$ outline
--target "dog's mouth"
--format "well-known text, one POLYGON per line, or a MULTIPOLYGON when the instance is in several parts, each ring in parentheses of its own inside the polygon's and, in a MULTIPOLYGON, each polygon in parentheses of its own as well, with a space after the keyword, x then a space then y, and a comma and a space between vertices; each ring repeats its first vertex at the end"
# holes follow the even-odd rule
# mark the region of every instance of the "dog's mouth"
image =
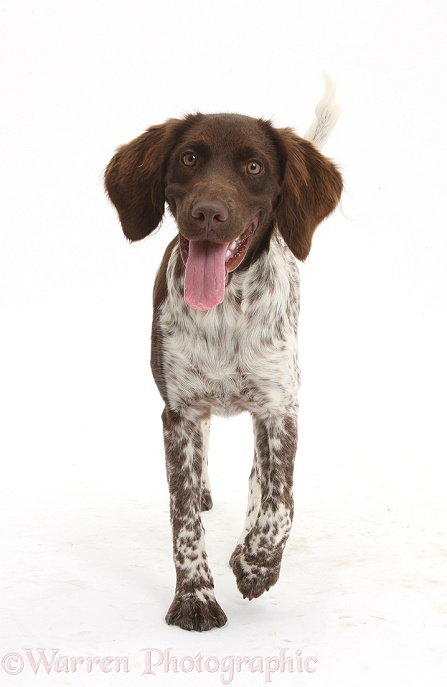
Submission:
POLYGON ((203 310, 211 309, 223 301, 225 293, 225 287, 228 282, 228 275, 239 266, 245 257, 259 222, 258 217, 251 222, 243 233, 231 242, 222 244, 204 240, 198 240, 190 241, 180 234, 180 247, 182 259, 186 266, 185 275, 184 297, 187 304, 196 309, 203 310))

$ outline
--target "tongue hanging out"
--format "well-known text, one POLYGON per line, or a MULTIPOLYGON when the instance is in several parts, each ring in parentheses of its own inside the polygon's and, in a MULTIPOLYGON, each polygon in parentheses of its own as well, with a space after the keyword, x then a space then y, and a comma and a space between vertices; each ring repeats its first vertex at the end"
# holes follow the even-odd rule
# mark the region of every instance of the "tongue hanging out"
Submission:
POLYGON ((221 303, 224 299, 228 273, 236 269, 245 257, 253 235, 258 225, 258 218, 255 218, 248 226, 243 234, 239 236, 230 243, 219 244, 204 240, 193 240, 189 241, 180 234, 180 244, 182 259, 186 264, 184 290, 184 299, 187 304, 196 309, 206 311, 221 303))
POLYGON ((226 268, 225 263, 228 244, 218 244, 203 240, 203 241, 189 241, 189 253, 186 265, 184 292, 184 299, 189 306, 201 310, 209 310, 222 302, 225 294, 226 274, 226 268))

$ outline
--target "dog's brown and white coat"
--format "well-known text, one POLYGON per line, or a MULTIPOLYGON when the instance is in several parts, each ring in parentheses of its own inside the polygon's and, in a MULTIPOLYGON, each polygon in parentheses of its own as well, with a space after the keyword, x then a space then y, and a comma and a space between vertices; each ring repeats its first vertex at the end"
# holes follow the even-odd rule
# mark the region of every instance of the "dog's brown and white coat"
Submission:
MULTIPOLYGON (((249 482, 249 500, 245 527, 230 560, 240 592, 249 600, 259 596, 277 581, 284 547, 291 527, 293 515, 292 480, 297 441, 297 395, 299 387, 297 328, 299 305, 299 275, 295 259, 306 259, 315 227, 336 207, 342 190, 341 176, 334 165, 310 142, 285 129, 274 128, 270 122, 234 114, 197 115, 155 126, 117 152, 106 170, 106 189, 119 214, 124 233, 131 240, 140 240, 152 232, 162 220, 166 200, 179 228, 179 236, 168 246, 155 282, 151 361, 154 377, 165 404, 163 424, 177 582, 174 599, 166 617, 167 622, 186 629, 205 630, 225 624, 227 618, 216 600, 206 553, 200 512, 213 506, 207 471, 207 445, 211 414, 230 416, 247 410, 252 416, 256 449, 249 482)), ((329 133, 334 116, 329 92, 317 111, 317 122, 310 137, 319 144, 329 133)))

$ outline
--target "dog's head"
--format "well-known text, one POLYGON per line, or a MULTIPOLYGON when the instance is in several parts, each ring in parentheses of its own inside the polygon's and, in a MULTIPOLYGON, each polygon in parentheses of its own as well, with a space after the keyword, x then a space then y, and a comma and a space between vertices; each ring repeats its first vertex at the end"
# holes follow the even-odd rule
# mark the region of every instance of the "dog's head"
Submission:
POLYGON ((206 310, 223 301, 225 286, 232 271, 249 265, 268 244, 275 225, 295 257, 304 261, 310 250, 313 232, 317 226, 338 204, 342 188, 341 176, 335 166, 310 143, 294 134, 292 130, 274 128, 269 121, 234 114, 196 115, 181 120, 173 119, 151 128, 138 138, 119 149, 107 167, 105 178, 106 189, 119 214, 124 233, 132 241, 139 240, 151 233, 162 221, 166 202, 177 223, 182 258, 186 266, 185 283, 185 301, 194 308, 206 310))

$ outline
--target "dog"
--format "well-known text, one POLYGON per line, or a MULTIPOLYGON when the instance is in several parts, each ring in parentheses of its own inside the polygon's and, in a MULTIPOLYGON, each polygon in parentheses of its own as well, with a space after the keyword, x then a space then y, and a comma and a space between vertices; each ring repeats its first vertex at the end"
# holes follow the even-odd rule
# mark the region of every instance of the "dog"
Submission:
POLYGON ((336 166, 318 150, 331 131, 337 117, 331 84, 316 109, 316 120, 303 139, 290 128, 275 128, 270 121, 236 114, 193 114, 152 127, 130 143, 119 148, 105 171, 105 188, 118 213, 124 234, 131 241, 139 241, 155 230, 162 221, 166 203, 178 227, 178 236, 168 245, 154 283, 151 370, 165 406, 162 416, 176 575, 175 595, 165 621, 187 630, 202 631, 225 625, 227 618, 216 599, 206 552, 200 511, 212 508, 207 451, 211 415, 230 416, 247 410, 253 418, 255 456, 249 480, 249 498, 245 526, 230 560, 240 593, 249 600, 258 597, 278 581, 283 552, 293 519, 293 472, 297 441, 297 397, 300 379, 298 364, 297 329, 299 306, 299 275, 296 259, 303 261, 309 253, 314 229, 337 207, 342 191, 342 177, 336 166))

